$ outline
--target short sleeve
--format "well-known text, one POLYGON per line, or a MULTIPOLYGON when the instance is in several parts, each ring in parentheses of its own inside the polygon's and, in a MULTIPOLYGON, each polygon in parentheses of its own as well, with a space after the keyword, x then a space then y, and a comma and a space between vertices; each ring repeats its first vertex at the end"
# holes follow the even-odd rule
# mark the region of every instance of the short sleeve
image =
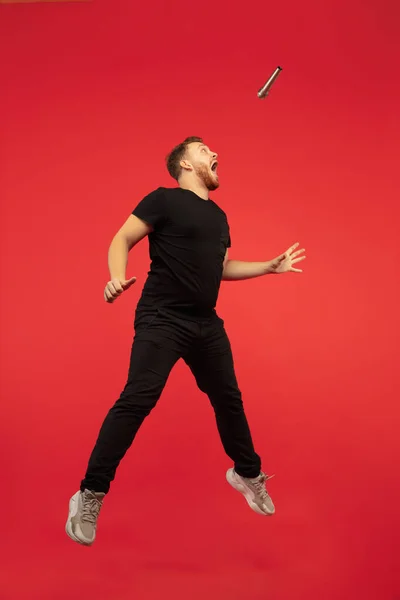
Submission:
POLYGON ((142 199, 132 212, 132 214, 147 223, 155 229, 157 226, 161 225, 165 217, 165 199, 162 190, 159 188, 146 196, 142 199))
MULTIPOLYGON (((230 227, 227 219, 226 219, 227 233, 227 240, 226 247, 229 248, 231 247, 231 242, 230 227)), ((226 218, 226 214, 225 217, 226 218)))

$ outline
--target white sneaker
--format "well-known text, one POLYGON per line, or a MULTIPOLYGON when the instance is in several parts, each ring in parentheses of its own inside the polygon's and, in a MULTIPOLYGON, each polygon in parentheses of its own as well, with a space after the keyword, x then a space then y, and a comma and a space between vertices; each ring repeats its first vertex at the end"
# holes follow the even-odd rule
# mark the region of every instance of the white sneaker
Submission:
POLYGON ((256 478, 246 478, 237 474, 233 468, 232 468, 227 471, 226 477, 229 484, 235 489, 243 494, 252 510, 262 515, 273 515, 275 512, 275 508, 271 498, 268 493, 265 486, 265 482, 272 477, 262 473, 256 478))
POLYGON ((71 499, 69 505, 69 514, 65 529, 68 536, 73 540, 83 545, 90 546, 95 540, 96 535, 97 521, 105 494, 86 490, 84 492, 78 491, 71 499))

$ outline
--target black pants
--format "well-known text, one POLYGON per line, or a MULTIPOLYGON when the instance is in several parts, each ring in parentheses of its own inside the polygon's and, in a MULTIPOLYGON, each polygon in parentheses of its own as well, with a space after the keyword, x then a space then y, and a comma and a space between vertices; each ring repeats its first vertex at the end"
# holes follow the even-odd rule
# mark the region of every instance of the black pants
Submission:
POLYGON ((145 418, 155 406, 162 392, 172 368, 179 359, 183 358, 191 370, 200 389, 208 395, 214 410, 218 429, 225 452, 233 460, 237 474, 247 477, 258 477, 261 467, 260 458, 255 452, 235 374, 230 342, 225 331, 223 321, 215 315, 208 319, 190 320, 163 310, 137 311, 135 323, 136 331, 131 353, 128 381, 119 399, 107 414, 90 458, 85 478, 81 483, 81 490, 87 489, 107 493, 121 460, 131 445, 137 432, 145 418))

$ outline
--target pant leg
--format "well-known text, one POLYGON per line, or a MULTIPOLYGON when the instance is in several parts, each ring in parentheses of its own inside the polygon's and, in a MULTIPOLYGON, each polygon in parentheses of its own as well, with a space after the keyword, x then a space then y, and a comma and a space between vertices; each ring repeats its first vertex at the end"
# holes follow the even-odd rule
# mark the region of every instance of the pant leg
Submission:
POLYGON ((108 413, 104 421, 94 448, 90 457, 85 477, 81 483, 81 490, 88 489, 98 492, 108 492, 120 462, 131 445, 139 428, 156 404, 163 390, 171 370, 187 347, 189 341, 187 332, 176 331, 176 325, 158 313, 137 316, 136 333, 132 348, 127 382, 121 396, 108 413))
POLYGON ((261 470, 261 459, 255 452, 247 419, 244 411, 241 393, 238 387, 230 343, 221 319, 216 317, 211 323, 202 327, 202 334, 188 354, 184 358, 192 372, 200 389, 208 395, 214 410, 219 433, 225 452, 234 461, 236 473, 244 477, 257 477, 261 470))

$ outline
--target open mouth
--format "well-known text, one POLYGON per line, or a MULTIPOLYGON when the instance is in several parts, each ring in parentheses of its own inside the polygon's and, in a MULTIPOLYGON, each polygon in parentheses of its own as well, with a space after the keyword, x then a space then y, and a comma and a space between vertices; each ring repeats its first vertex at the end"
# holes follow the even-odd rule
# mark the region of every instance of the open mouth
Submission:
POLYGON ((211 170, 215 173, 217 172, 218 164, 218 162, 216 161, 211 164, 211 170))

